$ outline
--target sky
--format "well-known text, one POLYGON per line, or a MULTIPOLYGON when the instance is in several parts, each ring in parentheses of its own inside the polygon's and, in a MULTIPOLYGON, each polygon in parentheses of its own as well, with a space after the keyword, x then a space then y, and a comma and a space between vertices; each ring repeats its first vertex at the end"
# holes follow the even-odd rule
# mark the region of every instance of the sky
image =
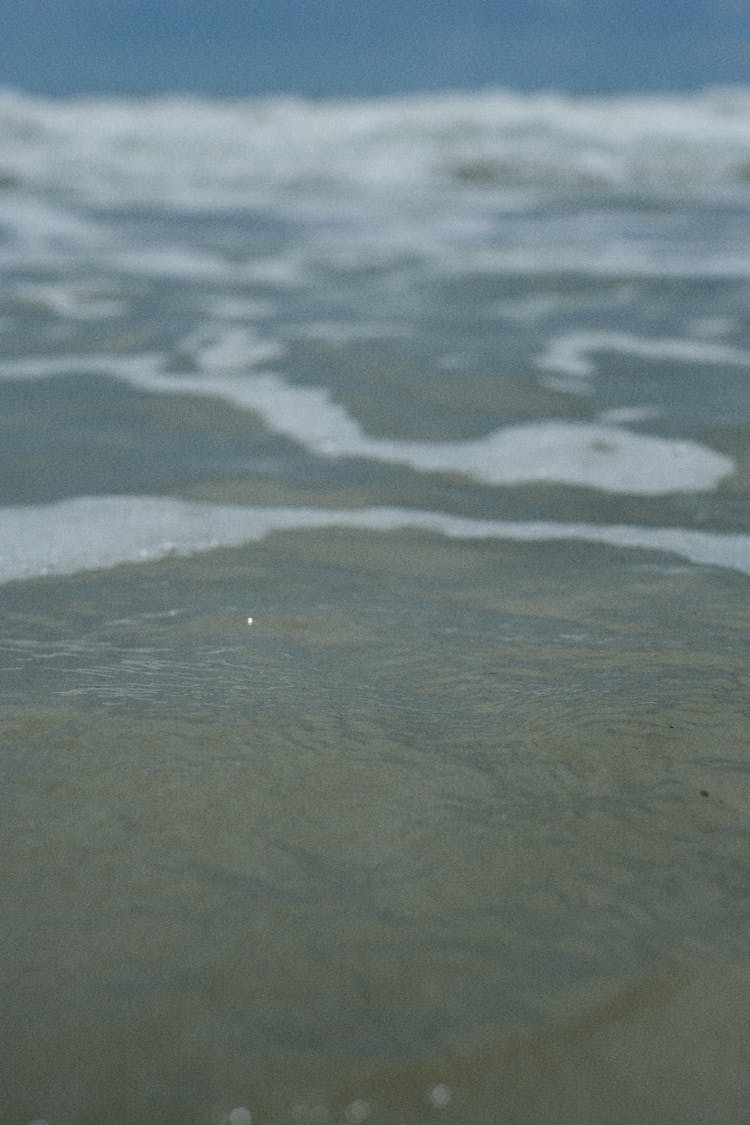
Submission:
POLYGON ((365 96, 495 86, 526 90, 551 89, 580 94, 692 90, 719 85, 750 84, 750 0, 3 0, 0 28, 0 86, 46 95, 193 93, 229 97, 287 94, 317 97, 365 96))

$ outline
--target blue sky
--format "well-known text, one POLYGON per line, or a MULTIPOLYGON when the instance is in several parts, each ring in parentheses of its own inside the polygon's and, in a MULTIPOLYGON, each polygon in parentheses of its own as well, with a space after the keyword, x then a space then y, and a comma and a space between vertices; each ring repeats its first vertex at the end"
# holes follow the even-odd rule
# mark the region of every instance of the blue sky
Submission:
POLYGON ((423 0, 4 0, 0 33, 0 85, 46 94, 195 92, 223 96, 287 93, 318 96, 369 95, 492 85, 583 93, 695 89, 707 85, 750 84, 750 0, 423 0))

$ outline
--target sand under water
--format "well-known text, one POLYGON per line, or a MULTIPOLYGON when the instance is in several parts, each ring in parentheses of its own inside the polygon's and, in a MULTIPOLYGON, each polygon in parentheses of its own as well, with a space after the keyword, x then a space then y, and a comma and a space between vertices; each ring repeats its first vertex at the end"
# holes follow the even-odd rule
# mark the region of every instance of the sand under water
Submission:
POLYGON ((750 1088, 747 855, 748 608, 745 576, 594 544, 457 543, 422 531, 336 529, 281 533, 244 548, 6 586, 3 648, 3 1088, 8 1122, 45 1118, 53 1125, 220 1123, 237 1106, 249 1106, 257 1122, 426 1122, 739 1122, 750 1088))

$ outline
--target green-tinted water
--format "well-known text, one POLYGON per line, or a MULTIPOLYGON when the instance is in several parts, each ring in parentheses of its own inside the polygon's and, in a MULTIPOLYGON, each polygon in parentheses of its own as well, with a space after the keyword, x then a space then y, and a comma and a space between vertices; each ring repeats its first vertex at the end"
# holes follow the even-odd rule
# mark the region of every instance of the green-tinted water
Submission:
POLYGON ((344 530, 279 535, 243 550, 7 587, 4 592, 2 1038, 3 1122, 45 1118, 53 1125, 177 1125, 221 1122, 235 1106, 250 1105, 256 1122, 492 1125, 496 1122, 736 1122, 750 1092, 749 693, 747 580, 727 572, 673 565, 663 556, 575 544, 456 543, 417 533, 373 534, 344 530))

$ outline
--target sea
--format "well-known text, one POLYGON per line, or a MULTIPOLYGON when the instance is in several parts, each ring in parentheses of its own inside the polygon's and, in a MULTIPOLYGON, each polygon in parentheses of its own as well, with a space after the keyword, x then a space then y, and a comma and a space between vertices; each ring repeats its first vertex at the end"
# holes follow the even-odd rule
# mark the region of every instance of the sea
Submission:
POLYGON ((590 97, 499 89, 364 99, 44 98, 0 91, 0 1042, 2 1125, 707 1125, 747 1121, 750 1066, 750 88, 712 88, 691 93, 590 97))

